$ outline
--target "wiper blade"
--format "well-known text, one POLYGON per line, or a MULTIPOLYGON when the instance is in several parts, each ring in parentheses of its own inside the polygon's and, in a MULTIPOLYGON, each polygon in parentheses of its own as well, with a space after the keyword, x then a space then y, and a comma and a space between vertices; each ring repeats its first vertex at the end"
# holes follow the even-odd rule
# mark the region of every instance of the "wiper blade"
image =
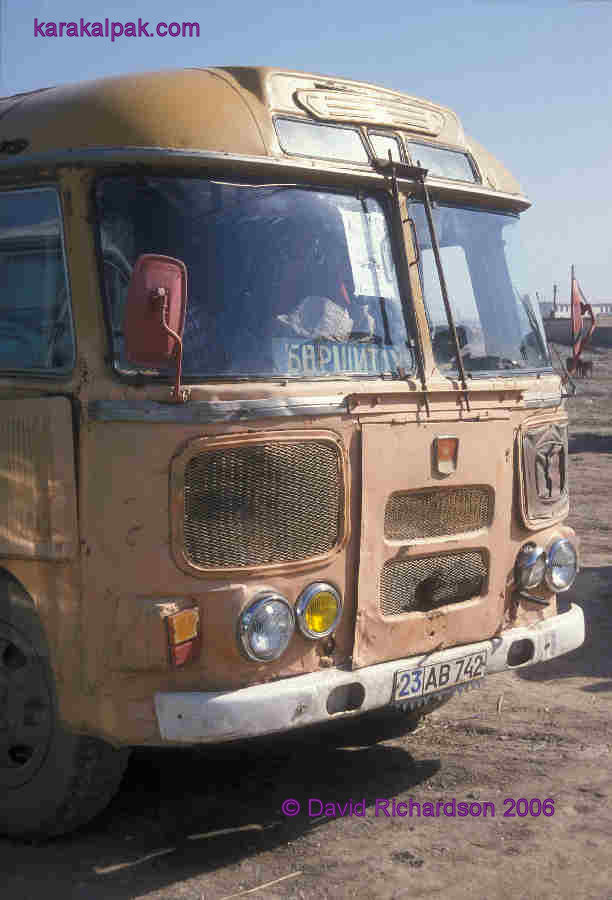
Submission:
POLYGON ((430 237, 438 274, 442 297, 449 327, 453 340, 456 357, 466 403, 466 408, 470 411, 467 381, 461 352, 461 348, 455 324, 449 297, 440 253, 439 246, 431 209, 431 204, 427 187, 425 181, 427 170, 420 169, 417 178, 421 183, 423 190, 424 205, 430 233, 430 237))
POLYGON ((425 180, 428 170, 421 167, 393 161, 389 152, 389 161, 377 161, 377 165, 382 171, 390 170, 392 175, 394 191, 394 195, 398 193, 397 182, 397 176, 404 177, 417 182, 421 185, 423 191, 424 203, 435 261, 448 323, 452 336, 467 409, 470 410, 467 382, 461 354, 461 349, 455 325, 447 289, 438 242, 432 215, 430 198, 425 180))
MULTIPOLYGON (((406 253, 403 231, 402 211, 399 196, 399 191, 397 177, 397 170, 404 176, 409 169, 411 174, 407 177, 415 177, 412 173, 413 167, 393 161, 390 153, 388 162, 378 160, 376 164, 379 169, 384 172, 390 171, 392 184, 393 215, 392 219, 393 229, 395 233, 396 243, 400 251, 399 259, 402 276, 399 280, 400 299, 407 331, 411 331, 417 344, 415 353, 427 414, 430 412, 428 399, 424 360, 421 346, 418 342, 418 331, 415 312, 412 304, 406 293, 410 278, 409 264, 406 253)), ((398 367, 399 376, 404 379, 406 372, 398 367)), ((384 320, 385 314, 381 308, 384 320)))
MULTIPOLYGON (((522 297, 514 284, 511 284, 516 297, 522 305, 531 326, 533 332, 536 336, 543 360, 549 358, 549 354, 548 349, 542 335, 535 313, 530 304, 528 299, 522 297)), ((524 357, 527 362, 526 352, 524 357)))

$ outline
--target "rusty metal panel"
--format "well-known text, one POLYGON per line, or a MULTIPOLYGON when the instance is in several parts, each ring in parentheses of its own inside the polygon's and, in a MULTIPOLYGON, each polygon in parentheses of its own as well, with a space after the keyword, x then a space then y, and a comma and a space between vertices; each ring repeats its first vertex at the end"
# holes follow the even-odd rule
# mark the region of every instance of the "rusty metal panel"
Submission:
POLYGON ((62 560, 74 557, 77 545, 77 524, 72 417, 69 400, 63 397, 0 400, 0 509, 3 513, 0 523, 0 556, 48 560, 62 560))
POLYGON ((364 423, 362 435, 362 525, 358 587, 357 620, 353 661, 355 668, 488 638, 502 626, 507 578, 512 568, 511 520, 513 473, 513 425, 507 418, 492 422, 454 422, 452 431, 459 438, 458 470, 442 480, 433 462, 432 447, 436 437, 445 432, 445 423, 364 423), (390 508, 400 516, 390 525, 390 508))
MULTIPOLYGON (((83 549, 81 563, 87 594, 83 617, 84 641, 87 645, 87 683, 104 686, 117 678, 115 708, 127 702, 125 677, 129 677, 130 702, 145 698, 150 690, 150 675, 155 672, 157 690, 225 690, 350 663, 354 636, 353 575, 357 565, 357 544, 349 535, 359 533, 359 507, 345 502, 342 542, 321 560, 247 569, 229 575, 226 569, 217 575, 185 564, 178 568, 170 544, 169 522, 182 529, 185 504, 181 486, 187 461, 207 449, 246 446, 249 442, 321 441, 338 449, 346 498, 359 495, 359 435, 353 421, 332 421, 333 429, 273 429, 269 421, 265 430, 250 433, 241 422, 222 427, 230 433, 207 433, 199 425, 110 423, 95 423, 81 430, 79 445, 81 473, 79 521, 83 549), (325 581, 335 586, 346 600, 334 641, 311 641, 296 633, 286 653, 275 662, 258 664, 243 657, 236 639, 236 623, 242 609, 264 590, 277 590, 294 606, 304 589, 314 581, 325 581), (160 618, 148 613, 151 607, 169 601, 199 606, 203 645, 200 658, 179 671, 170 670, 167 645, 160 618)), ((120 724, 131 740, 137 726, 126 719, 120 724)), ((104 709, 98 704, 93 714, 101 719, 104 709)), ((106 734, 119 726, 104 724, 106 734)))

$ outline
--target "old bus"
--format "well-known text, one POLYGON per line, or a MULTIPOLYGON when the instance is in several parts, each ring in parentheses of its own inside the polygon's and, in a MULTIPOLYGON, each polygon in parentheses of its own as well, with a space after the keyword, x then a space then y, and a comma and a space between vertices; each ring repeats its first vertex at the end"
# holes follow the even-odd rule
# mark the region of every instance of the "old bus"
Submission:
POLYGON ((75 827, 98 813, 118 787, 130 747, 223 743, 386 710, 409 721, 485 675, 530 665, 570 651, 584 640, 583 612, 575 605, 559 610, 556 596, 571 585, 578 567, 575 535, 568 526, 567 419, 519 240, 519 217, 529 204, 512 175, 465 132, 451 109, 368 83, 275 69, 238 67, 166 71, 38 90, 0 100, 0 831, 13 836, 50 836, 75 827))

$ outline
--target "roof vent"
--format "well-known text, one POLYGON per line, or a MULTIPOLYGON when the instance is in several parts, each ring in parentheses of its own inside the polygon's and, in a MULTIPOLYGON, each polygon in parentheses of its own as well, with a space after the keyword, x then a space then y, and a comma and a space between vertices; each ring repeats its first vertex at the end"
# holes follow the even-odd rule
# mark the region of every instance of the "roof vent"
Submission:
POLYGON ((297 90, 294 98, 301 106, 318 119, 329 121, 343 121, 393 127, 418 132, 432 136, 438 136, 444 125, 444 118, 441 113, 417 101, 392 96, 374 91, 334 90, 297 90))

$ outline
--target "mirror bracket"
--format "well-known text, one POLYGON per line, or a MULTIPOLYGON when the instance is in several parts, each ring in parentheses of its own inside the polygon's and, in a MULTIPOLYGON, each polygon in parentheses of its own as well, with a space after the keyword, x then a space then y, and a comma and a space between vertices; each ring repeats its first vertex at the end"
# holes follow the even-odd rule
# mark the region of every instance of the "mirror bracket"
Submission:
POLYGON ((182 388, 181 383, 183 348, 183 344, 181 335, 171 329, 168 324, 169 290, 164 287, 156 287, 151 292, 150 296, 152 307, 159 309, 160 323, 168 335, 174 339, 175 343, 174 355, 176 356, 176 374, 175 385, 171 388, 170 395, 170 402, 182 404, 188 402, 191 396, 191 390, 187 388, 182 388))

